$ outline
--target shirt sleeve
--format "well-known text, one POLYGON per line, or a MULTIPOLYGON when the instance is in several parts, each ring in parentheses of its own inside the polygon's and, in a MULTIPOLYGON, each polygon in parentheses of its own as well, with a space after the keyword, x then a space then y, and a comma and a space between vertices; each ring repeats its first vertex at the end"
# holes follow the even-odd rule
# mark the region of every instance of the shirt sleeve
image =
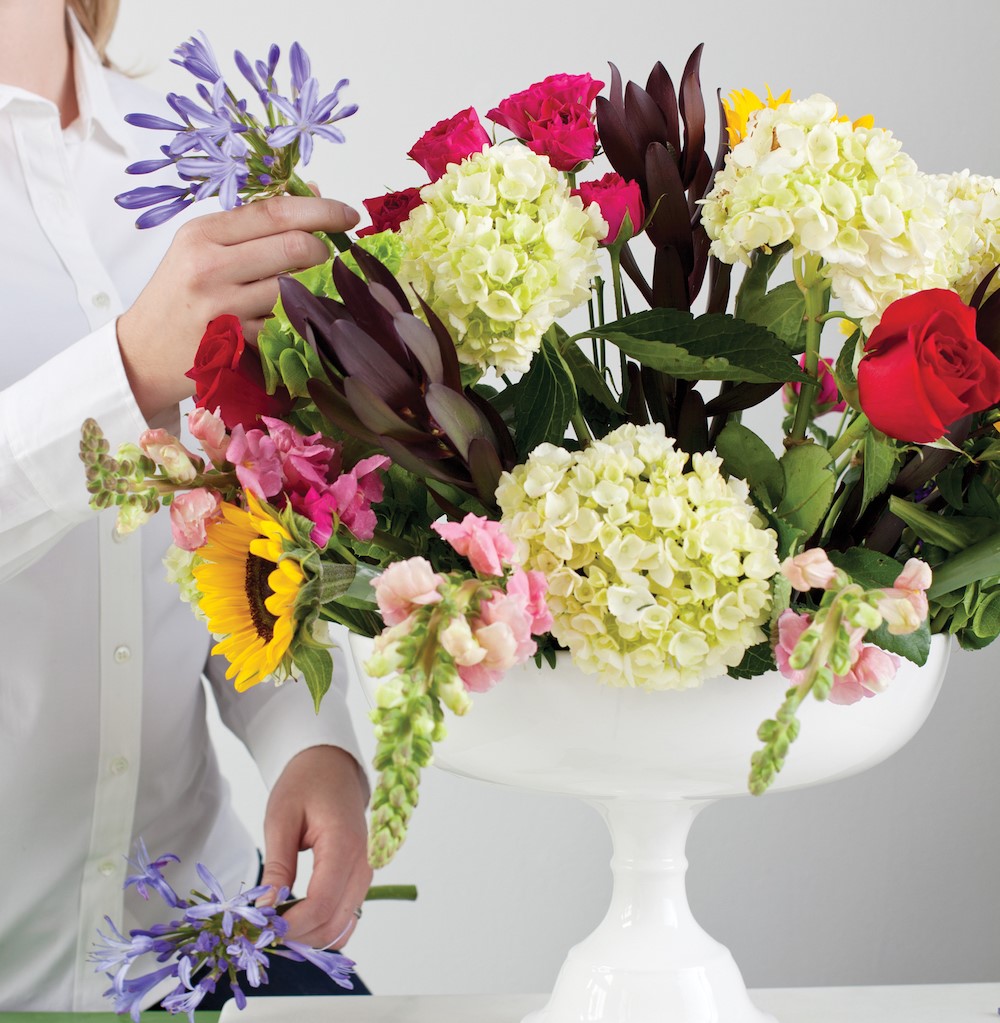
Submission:
POLYGON ((63 534, 95 513, 90 508, 83 467, 78 455, 81 425, 88 416, 98 420, 114 452, 124 442, 135 442, 147 426, 131 392, 118 346, 115 322, 111 321, 74 343, 23 378, 0 392, 0 582, 13 576, 41 557, 63 534))
POLYGON ((299 752, 314 746, 331 745, 347 751, 356 760, 368 799, 371 788, 346 701, 349 674, 343 649, 336 645, 330 649, 333 660, 333 674, 330 688, 324 697, 319 713, 315 712, 312 699, 303 681, 292 679, 278 686, 265 681, 240 694, 225 676, 227 661, 222 656, 211 656, 206 663, 205 674, 213 690, 223 722, 246 746, 255 761, 268 788, 272 787, 289 761, 299 752))

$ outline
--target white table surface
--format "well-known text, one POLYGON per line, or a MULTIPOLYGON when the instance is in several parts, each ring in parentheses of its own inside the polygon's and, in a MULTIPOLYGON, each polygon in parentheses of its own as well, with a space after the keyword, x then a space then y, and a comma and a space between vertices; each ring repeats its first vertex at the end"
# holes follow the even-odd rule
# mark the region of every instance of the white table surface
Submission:
MULTIPOLYGON (((780 1023, 982 1023, 999 1020, 1000 983, 979 984, 754 990, 751 994, 756 1006, 775 1015, 780 1023)), ((519 1023, 525 1014, 544 1005, 546 995, 450 995, 438 996, 317 997, 313 998, 278 997, 251 999, 243 1013, 230 1001, 222 1011, 220 1023, 417 1023, 519 1023)))

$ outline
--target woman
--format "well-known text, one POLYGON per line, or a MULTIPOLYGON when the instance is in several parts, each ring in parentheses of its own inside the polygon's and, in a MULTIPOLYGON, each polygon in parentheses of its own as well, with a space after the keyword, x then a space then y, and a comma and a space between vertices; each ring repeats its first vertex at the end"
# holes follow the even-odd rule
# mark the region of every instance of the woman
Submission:
MULTIPOLYGON (((4 240, 0 291, 6 350, 0 368, 0 780, 0 873, 8 890, 0 909, 0 1010, 100 1010, 107 981, 86 959, 103 914, 138 927, 163 911, 121 891, 133 842, 141 835, 152 853, 175 852, 184 862, 169 879, 180 892, 195 885, 194 862, 205 861, 229 891, 256 878, 256 851, 232 812, 207 736, 200 678, 209 646, 204 632, 165 581, 161 559, 169 541, 161 521, 123 539, 113 531, 114 514, 90 511, 76 451, 81 420, 94 415, 115 447, 151 425, 177 425, 179 403, 192 393, 185 375, 207 322, 224 311, 238 315, 252 338, 277 297, 277 273, 320 263, 328 254, 312 231, 343 231, 358 222, 353 210, 333 200, 287 197, 190 220, 176 231, 137 232, 111 198, 131 185, 122 168, 146 154, 148 139, 122 122, 124 113, 151 108, 146 90, 106 66, 103 48, 115 21, 115 0, 0 0, 0 220, 4 240)), ((304 901, 289 912, 290 936, 320 948, 350 932, 371 877, 364 851, 366 784, 342 700, 316 717, 302 694, 279 693, 266 684, 238 697, 209 658, 206 668, 226 723, 247 743, 272 791, 266 815, 263 884, 292 884, 299 849, 313 848, 316 866, 304 901)), ((343 691, 343 663, 333 690, 343 691)))

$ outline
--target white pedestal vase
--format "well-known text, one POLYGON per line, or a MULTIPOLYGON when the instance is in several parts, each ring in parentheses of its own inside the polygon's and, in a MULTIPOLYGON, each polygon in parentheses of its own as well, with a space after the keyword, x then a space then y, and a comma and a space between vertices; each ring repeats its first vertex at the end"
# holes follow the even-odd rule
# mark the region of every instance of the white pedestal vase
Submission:
MULTIPOLYGON (((614 887, 608 914, 595 931, 568 953, 548 1004, 523 1023, 775 1023, 752 1005, 739 971, 728 950, 705 933, 691 915, 685 892, 685 843, 692 820, 703 807, 717 798, 745 794, 751 754, 759 745, 755 729, 778 708, 789 683, 776 672, 750 680, 714 679, 692 690, 653 692, 603 686, 577 669, 564 654, 554 670, 529 663, 509 673, 493 691, 478 697, 465 718, 447 717, 448 738, 436 748, 435 765, 464 776, 525 788, 577 796, 599 807, 612 833, 614 887)), ((772 789, 791 789, 843 778, 873 766, 901 748, 923 724, 938 694, 948 659, 948 641, 935 636, 927 664, 920 669, 905 659, 887 692, 845 708, 809 700, 800 710, 801 733, 772 789)), ((372 641, 350 636, 351 648, 365 685, 375 690, 361 668, 372 641)))

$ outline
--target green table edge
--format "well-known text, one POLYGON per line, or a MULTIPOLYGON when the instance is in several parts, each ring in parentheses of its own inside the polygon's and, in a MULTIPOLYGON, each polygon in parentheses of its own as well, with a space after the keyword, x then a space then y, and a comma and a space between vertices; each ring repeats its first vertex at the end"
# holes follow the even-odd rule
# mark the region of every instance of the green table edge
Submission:
MULTIPOLYGON (((128 1020, 128 1016, 119 1016, 111 1012, 0 1012, 0 1023, 120 1023, 128 1020)), ((195 1023, 217 1023, 220 1012, 195 1012, 195 1023)), ((143 1013, 145 1020, 151 1021, 162 1017, 164 1022, 178 1018, 166 1013, 143 1013)))

